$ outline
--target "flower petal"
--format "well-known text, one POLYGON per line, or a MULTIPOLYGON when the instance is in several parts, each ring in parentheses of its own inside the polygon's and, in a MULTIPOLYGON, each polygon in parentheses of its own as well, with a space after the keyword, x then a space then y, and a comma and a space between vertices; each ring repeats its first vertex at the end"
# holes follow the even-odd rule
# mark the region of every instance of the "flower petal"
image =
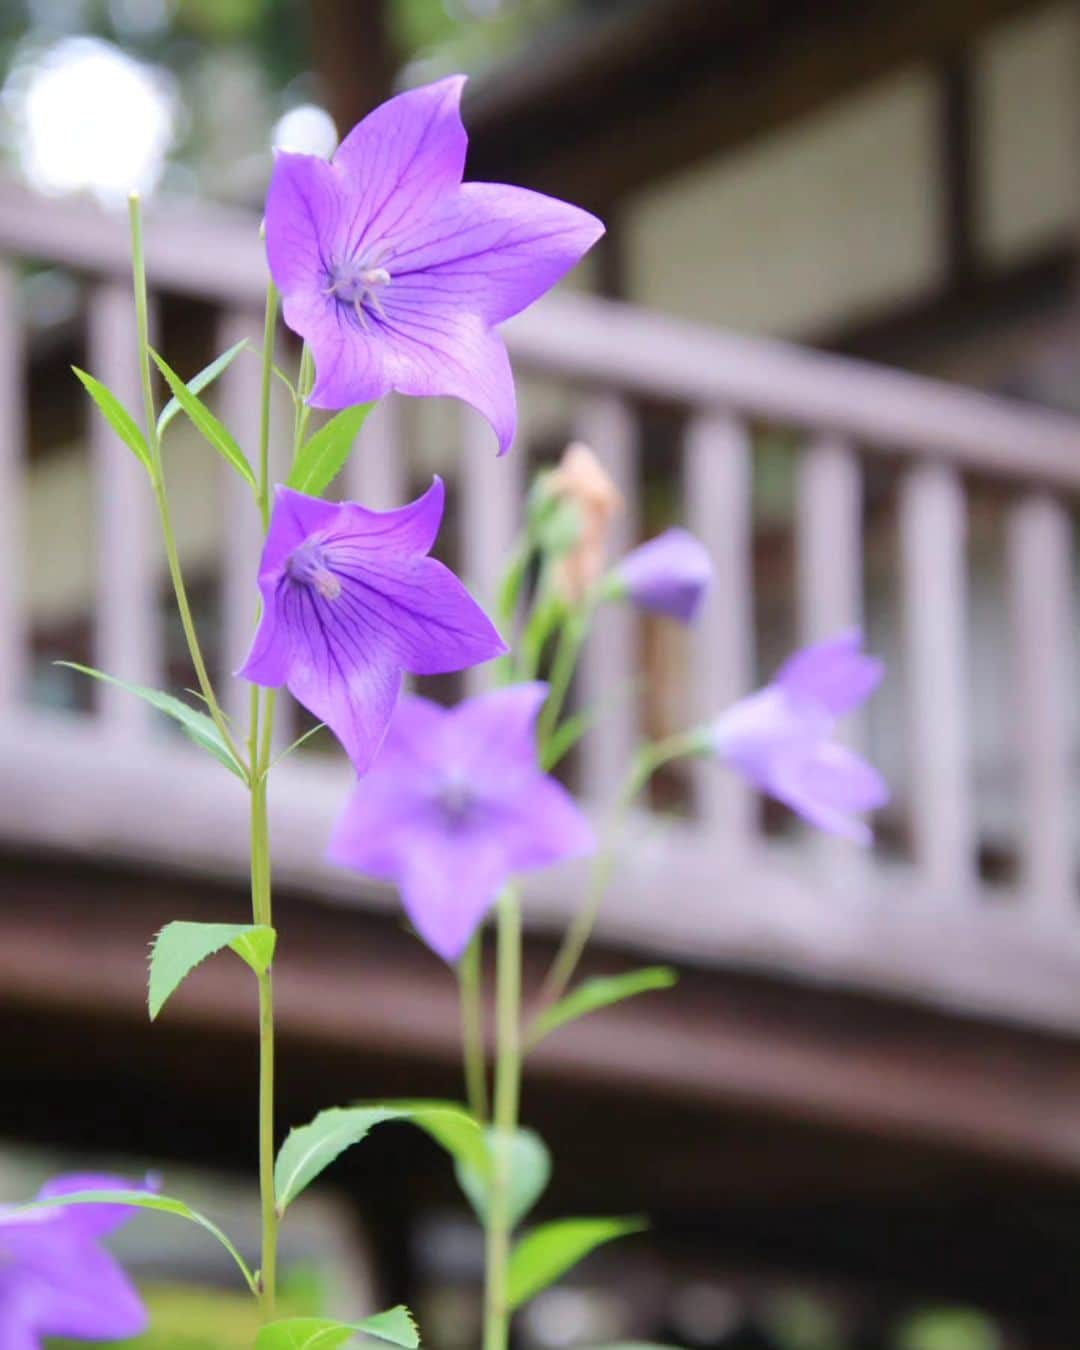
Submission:
POLYGON ((355 186, 357 219, 363 224, 354 241, 354 250, 369 249, 407 229, 443 196, 461 185, 468 139, 460 115, 460 102, 465 76, 453 76, 401 94, 380 105, 352 130, 333 155, 333 168, 348 175, 355 186))
POLYGON ((889 801, 889 792, 884 780, 870 764, 842 746, 824 741, 809 747, 793 747, 790 752, 776 755, 767 790, 816 827, 865 845, 872 841, 872 831, 864 822, 852 818, 853 814, 877 809, 889 801))
POLYGON ((555 285, 604 234, 604 224, 590 213, 557 199, 514 186, 486 183, 469 183, 442 199, 413 233, 397 244, 387 263, 393 278, 391 290, 419 308, 470 312, 481 316, 487 324, 497 324, 520 312, 555 285))
MULTIPOLYGON (((438 828, 434 778, 430 766, 423 765, 413 774, 393 770, 387 761, 393 758, 390 732, 373 771, 355 782, 335 825, 327 851, 328 861, 386 881, 398 881, 410 852, 425 846, 425 832, 438 828)), ((400 710, 394 716, 392 725, 398 721, 400 710)))
POLYGON ((321 292, 297 293, 283 300, 282 313, 287 325, 309 343, 315 363, 316 380, 308 401, 315 408, 340 409, 360 403, 376 401, 390 391, 390 379, 385 366, 385 346, 373 329, 362 327, 352 308, 321 292))
POLYGON ((883 663, 862 653, 862 633, 855 628, 832 639, 807 647, 789 658, 776 675, 775 680, 792 698, 815 703, 836 719, 865 701, 881 681, 884 673, 883 663))
POLYGON ((425 838, 423 846, 411 848, 400 881, 403 905, 417 932, 432 950, 450 964, 459 960, 473 934, 494 902, 508 875, 506 859, 500 841, 466 830, 457 839, 445 832, 425 838))
POLYGON ((497 435, 500 455, 510 447, 516 427, 516 397, 509 359, 502 339, 475 315, 426 310, 392 294, 392 285, 385 300, 385 317, 381 332, 386 345, 385 364, 393 388, 404 394, 424 397, 451 396, 466 402, 488 420, 497 435))
POLYGON ((276 154, 266 201, 265 224, 267 260, 275 284, 285 298, 296 292, 321 294, 328 286, 327 261, 335 239, 347 239, 352 213, 341 176, 324 160, 316 156, 280 151, 276 154))
POLYGON ((705 599, 713 571, 711 558, 696 536, 683 529, 673 527, 633 550, 622 559, 616 570, 616 575, 632 601, 644 609, 668 615, 687 625, 695 620, 705 599))
POLYGON ((327 536, 330 541, 339 533, 348 537, 350 545, 360 549, 369 548, 382 554, 389 550, 406 555, 427 555, 435 541, 442 521, 445 502, 445 489, 442 479, 436 475, 431 486, 421 497, 399 508, 383 511, 372 510, 355 503, 341 503, 327 536))
POLYGON ((514 874, 540 869, 570 859, 587 856, 595 852, 597 843, 593 828, 571 794, 557 781, 537 771, 504 806, 505 815, 499 824, 499 836, 506 853, 508 868, 514 874))
POLYGON ((453 710, 445 741, 445 754, 451 759, 453 771, 468 782, 472 791, 487 799, 499 801, 520 781, 536 775, 538 767, 536 736, 536 719, 547 697, 549 687, 545 682, 535 681, 492 690, 461 703, 453 710))

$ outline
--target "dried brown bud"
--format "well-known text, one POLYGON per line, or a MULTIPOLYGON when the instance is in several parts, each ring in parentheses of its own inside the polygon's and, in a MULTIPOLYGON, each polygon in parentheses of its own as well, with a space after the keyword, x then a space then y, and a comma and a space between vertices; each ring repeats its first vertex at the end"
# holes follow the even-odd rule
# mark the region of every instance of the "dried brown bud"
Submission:
POLYGON ((557 560, 553 579, 556 590, 571 604, 580 604, 599 580, 605 568, 607 539, 612 519, 624 506, 623 499, 614 481, 590 447, 579 441, 568 445, 557 468, 547 479, 547 490, 561 500, 573 503, 581 517, 581 528, 574 546, 557 560))

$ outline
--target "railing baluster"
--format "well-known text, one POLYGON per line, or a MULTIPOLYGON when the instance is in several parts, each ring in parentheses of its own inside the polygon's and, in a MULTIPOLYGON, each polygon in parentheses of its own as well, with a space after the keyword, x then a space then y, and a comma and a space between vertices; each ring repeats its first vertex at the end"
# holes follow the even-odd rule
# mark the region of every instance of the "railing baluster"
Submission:
POLYGON ((908 706, 907 734, 911 768, 908 790, 915 857, 927 881, 939 892, 954 897, 969 890, 974 880, 974 846, 967 731, 966 608, 966 504, 963 483, 955 468, 933 461, 915 464, 904 472, 900 485, 899 514, 908 706))
MULTIPOLYGON (((716 715, 750 689, 753 678, 752 462, 750 441, 745 425, 733 415, 722 411, 705 411, 696 416, 688 427, 685 444, 685 488, 688 525, 707 547, 715 565, 715 577, 692 644, 692 664, 694 719, 704 721, 716 715)), ((695 764, 695 790, 699 808, 707 825, 737 847, 753 830, 755 811, 754 797, 737 776, 723 771, 715 764, 703 759, 695 764)))
POLYGON ((22 323, 18 303, 18 272, 12 263, 0 260, 0 711, 12 708, 22 692, 29 663, 28 638, 21 587, 24 572, 23 537, 23 503, 26 466, 26 405, 25 354, 22 323))
MULTIPOLYGON (((490 612, 496 599, 500 579, 509 557, 520 523, 525 454, 525 444, 518 444, 501 463, 496 461, 495 445, 489 425, 469 409, 463 413, 463 452, 460 471, 460 529, 462 573, 479 602, 490 612)), ((466 689, 472 694, 489 686, 495 665, 489 664, 466 671, 466 689)))
MULTIPOLYGON (((636 743, 639 723, 636 678, 640 665, 636 617, 630 606, 610 605, 599 608, 590 638, 584 650, 580 670, 581 704, 603 711, 596 727, 582 742, 582 790, 589 800, 610 801, 628 771, 636 743)), ((613 520, 609 546, 610 557, 616 558, 636 542, 639 510, 638 473, 638 433, 633 411, 624 398, 607 392, 590 398, 583 407, 576 431, 577 437, 591 447, 610 473, 624 499, 625 511, 613 520)))
MULTIPOLYGON (((250 686, 244 681, 230 678, 246 658, 254 630, 257 607, 256 579, 262 544, 261 520, 250 487, 225 461, 220 461, 223 506, 221 604, 221 648, 218 676, 224 707, 240 729, 247 726, 250 704, 250 686)), ((219 379, 220 415, 258 473, 261 373, 259 361, 247 351, 236 358, 219 379)), ((262 343, 262 316, 254 312, 226 311, 219 320, 215 348, 222 352, 246 337, 257 347, 262 343)))
MULTIPOLYGON (((152 498, 144 469, 96 410, 89 410, 91 453, 95 484, 98 566, 94 637, 94 664, 124 679, 158 688, 162 682, 162 651, 158 603, 160 572, 152 498)), ((88 346, 90 372, 107 385, 142 423, 142 403, 135 319, 129 283, 108 281, 95 286, 89 295, 88 346)), ((118 688, 102 685, 97 691, 100 713, 114 731, 140 733, 149 715, 145 704, 118 688)))
POLYGON ((1018 837, 1025 900, 1051 918, 1075 907, 1072 849, 1068 717, 1070 699, 1069 658, 1075 621, 1071 574, 1073 543, 1071 519, 1062 504, 1047 493, 1031 492, 1009 506, 1007 548, 1012 656, 1014 661, 1014 699, 1010 709, 1016 736, 1020 791, 1018 837))
POLYGON ((402 402, 396 395, 390 395, 379 403, 365 422, 356 446, 345 468, 345 489, 348 497, 371 509, 386 510, 403 504, 409 494, 409 477, 405 449, 402 402))
POLYGON ((859 462, 853 447, 841 438, 827 435, 814 440, 799 454, 797 492, 797 591, 800 641, 805 644, 825 639, 862 622, 862 481, 859 462))

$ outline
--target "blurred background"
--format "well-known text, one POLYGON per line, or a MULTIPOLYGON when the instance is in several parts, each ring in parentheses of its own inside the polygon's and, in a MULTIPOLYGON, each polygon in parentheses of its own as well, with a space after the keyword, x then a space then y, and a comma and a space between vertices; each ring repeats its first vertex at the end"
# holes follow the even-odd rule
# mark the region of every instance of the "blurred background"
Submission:
MULTIPOLYGON (((325 154, 364 112, 396 89, 466 70, 471 177, 511 181, 572 199, 605 217, 608 236, 560 292, 508 327, 523 413, 513 454, 496 466, 490 433, 451 404, 385 405, 371 418, 340 490, 391 506, 439 470, 451 487, 441 551, 489 599, 516 526, 524 483, 574 435, 593 443, 625 494, 612 554, 678 520, 700 533, 718 566, 711 606, 693 634, 619 610, 604 613, 574 694, 605 709, 567 775, 599 813, 611 801, 632 743, 710 715, 769 675, 790 647, 860 621, 890 676, 853 736, 896 790, 869 857, 815 839, 708 766, 663 775, 629 834, 589 968, 600 972, 660 958, 680 966, 680 987, 597 1015, 546 1042, 530 1065, 523 1110, 557 1158, 540 1214, 648 1212, 652 1230, 592 1258, 521 1317, 519 1350, 655 1339, 697 1350, 1067 1350, 1080 1325, 1080 916, 1077 912, 1076 508, 1080 482, 1080 8, 1058 0, 0 0, 0 1197, 23 1200, 48 1172, 73 1163, 147 1169, 256 1249, 254 988, 221 957, 193 976, 151 1030, 143 998, 147 941, 170 918, 243 921, 244 801, 240 787, 130 701, 53 664, 75 659, 178 692, 192 684, 138 467, 91 413, 68 368, 79 363, 138 406, 123 204, 131 186, 145 193, 156 340, 185 378, 261 323, 260 205, 274 146, 325 154)), ((333 1102, 390 1095, 459 1095, 455 982, 404 928, 392 896, 328 869, 321 853, 347 777, 338 754, 317 739, 281 769, 272 808, 279 891, 282 1128, 333 1102)), ((421 1136, 388 1126, 337 1164, 285 1226, 289 1307, 354 1314, 408 1300, 434 1350, 477 1344, 482 1243, 442 1156, 421 1136)), ((256 522, 218 463, 178 418, 167 454, 183 552, 214 668, 234 669, 251 635, 256 522)), ((249 1315, 212 1243, 147 1217, 119 1237, 156 1310, 146 1350, 229 1350, 251 1344, 249 1315)), ((539 878, 528 894, 528 975, 538 979, 581 883, 573 871, 539 878)), ((214 388, 217 407, 244 445, 255 437, 258 362, 245 355, 214 388)), ((428 686, 451 699, 485 675, 428 686)))

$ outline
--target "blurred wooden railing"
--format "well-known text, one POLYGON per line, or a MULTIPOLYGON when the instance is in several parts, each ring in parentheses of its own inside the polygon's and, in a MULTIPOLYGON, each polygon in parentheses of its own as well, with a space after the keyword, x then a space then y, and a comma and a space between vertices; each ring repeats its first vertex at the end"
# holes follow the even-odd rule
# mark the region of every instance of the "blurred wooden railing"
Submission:
MULTIPOLYGON (((1080 422, 913 376, 769 341, 746 339, 589 297, 552 297, 505 328, 517 370, 549 376, 574 391, 577 433, 604 457, 628 502, 617 546, 637 538, 641 472, 637 400, 658 400, 683 411, 683 516, 714 556, 718 580, 691 650, 686 719, 709 716, 753 685, 752 426, 763 420, 799 436, 795 538, 795 601, 800 638, 815 639, 860 621, 864 591, 863 472, 884 455, 896 471, 910 857, 880 861, 765 844, 746 789, 709 763, 696 768, 694 816, 632 830, 600 928, 608 942, 924 999, 960 1009, 1068 1028, 1080 1027, 1080 927, 1069 820, 1068 653, 1074 626, 1072 513, 1080 486, 1080 422), (1008 496, 1006 557, 1015 750, 1021 808, 1020 884, 990 896, 978 879, 968 721, 966 510, 969 478, 994 480, 1008 496)), ((62 265, 88 282, 87 366, 138 407, 125 224, 86 204, 45 201, 9 184, 0 189, 0 835, 16 843, 163 863, 221 875, 244 867, 241 790, 185 746, 155 733, 139 703, 106 694, 95 716, 78 721, 26 708, 27 617, 20 609, 26 440, 26 343, 14 294, 23 261, 62 265)), ((140 468, 86 407, 99 517, 94 664, 149 685, 163 680, 151 503, 140 468)), ((210 301, 219 312, 217 350, 259 330, 265 275, 253 219, 203 210, 149 219, 147 242, 151 289, 210 301)), ((462 414, 458 512, 463 573, 489 595, 520 513, 526 467, 520 452, 497 464, 488 428, 462 414)), ((581 787, 593 803, 609 802, 640 728, 636 701, 608 697, 639 662, 633 613, 605 610, 582 673, 583 697, 605 699, 607 715, 582 749, 581 787)), ((356 888, 320 858, 346 770, 300 759, 283 766, 275 798, 275 852, 282 877, 315 893, 341 897, 356 888)), ((233 668, 250 638, 256 537, 235 525, 236 481, 222 479, 224 657, 233 668)), ((378 507, 405 497, 407 460, 398 407, 391 401, 371 419, 350 469, 349 492, 378 507)), ((243 444, 256 436, 256 363, 237 362, 221 381, 222 413, 243 444)), ((560 922, 574 903, 578 877, 560 873, 537 884, 529 913, 540 926, 560 922)))

